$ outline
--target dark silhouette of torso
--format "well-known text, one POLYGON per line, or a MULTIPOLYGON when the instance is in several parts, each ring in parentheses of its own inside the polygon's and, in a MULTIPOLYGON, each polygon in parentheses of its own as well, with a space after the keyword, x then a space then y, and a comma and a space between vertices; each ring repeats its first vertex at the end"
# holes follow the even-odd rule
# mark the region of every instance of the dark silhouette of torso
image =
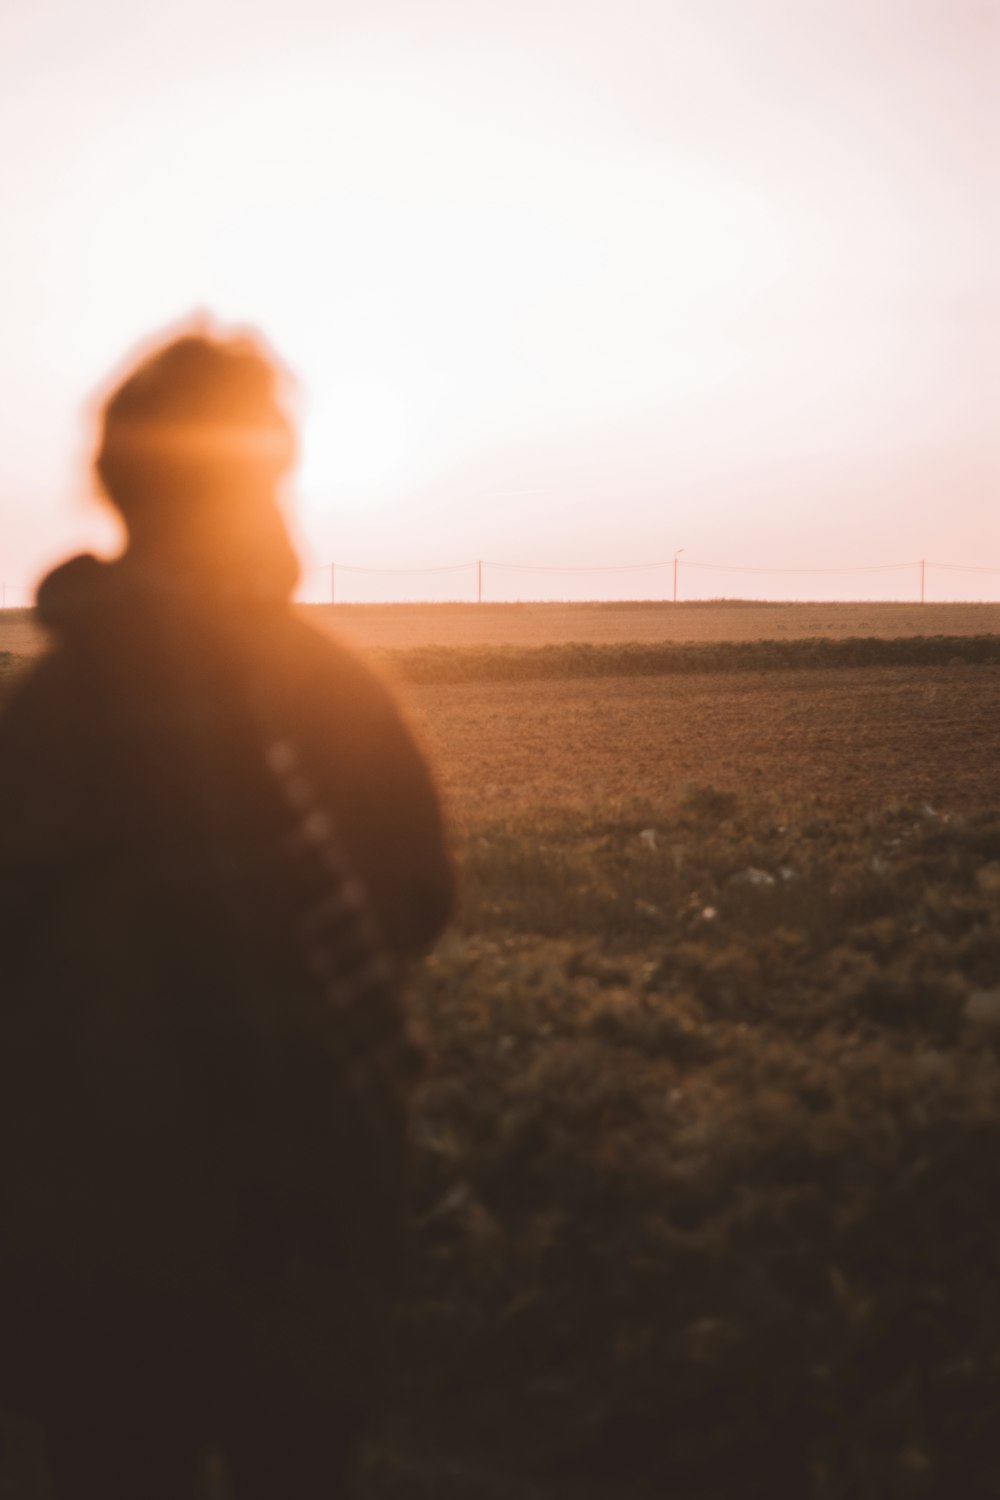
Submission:
POLYGON ((389 692, 355 656, 304 622, 281 597, 261 597, 194 575, 184 578, 128 553, 118 564, 77 558, 43 584, 38 607, 53 633, 53 650, 14 691, 0 716, 0 927, 4 972, 0 1025, 0 1305, 11 1334, 2 1379, 10 1400, 44 1409, 54 1386, 80 1381, 110 1319, 163 1346, 205 1394, 255 1404, 283 1381, 305 1401, 376 1389, 384 1373, 386 1317, 399 1252, 405 1077, 382 1067, 351 1094, 338 1073, 337 1039, 309 989, 286 871, 287 814, 262 756, 269 734, 286 737, 364 895, 366 908, 388 959, 398 969, 430 945, 448 917, 453 889, 436 793, 422 757, 389 692))

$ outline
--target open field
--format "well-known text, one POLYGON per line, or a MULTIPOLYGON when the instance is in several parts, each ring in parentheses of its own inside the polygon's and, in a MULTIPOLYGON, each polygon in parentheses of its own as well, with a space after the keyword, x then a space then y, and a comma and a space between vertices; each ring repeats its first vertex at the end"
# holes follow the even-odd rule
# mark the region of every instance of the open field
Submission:
POLYGON ((1000 1493, 994 1407, 1000 1376, 1000 1064, 1000 817, 995 810, 949 813, 875 797, 865 812, 787 796, 783 788, 739 796, 701 787, 674 801, 556 813, 528 799, 465 824, 466 911, 460 928, 419 976, 417 1003, 435 1058, 418 1110, 412 1286, 402 1317, 403 1383, 396 1420, 369 1459, 365 1498, 728 1500, 878 1500, 1000 1493))
POLYGON ((957 667, 408 686, 407 696, 437 759, 458 829, 467 892, 460 927, 419 975, 417 1005, 436 1060, 418 1114, 413 1288, 402 1317, 403 1385, 396 1420, 368 1460, 365 1500, 439 1495, 457 1500, 640 1500, 669 1495, 677 1500, 883 1500, 1000 1493, 994 1398, 1000 1383, 1000 1228, 994 1210, 1000 1188, 1000 668, 957 667))
POLYGON ((969 635, 1000 632, 1000 604, 783 604, 728 602, 650 603, 544 604, 488 604, 307 607, 310 616, 363 648, 402 648, 436 644, 448 647, 557 645, 579 643, 606 645, 676 641, 735 641, 764 639, 839 638, 852 636, 969 635))
POLYGON ((1000 1494, 993 1396, 1000 1384, 1000 1232, 993 1209, 1000 1191, 1000 666, 935 666, 405 684, 405 694, 439 765, 462 845, 466 898, 459 929, 419 976, 417 1003, 436 1061, 419 1109, 413 1291, 403 1314, 403 1392, 396 1421, 369 1460, 364 1497, 537 1500, 875 1499, 1000 1494))
POLYGON ((1000 780, 1000 666, 887 668, 496 683, 406 685, 405 693, 439 767, 445 790, 462 825, 509 814, 529 822, 548 808, 572 808, 586 817, 589 808, 639 799, 668 804, 685 784, 709 784, 742 794, 776 790, 791 799, 814 796, 850 808, 927 801, 948 809, 965 809, 996 802, 1000 780))
MULTIPOLYGON (((410 1281, 399 1319, 400 1377, 392 1415, 365 1458, 358 1500, 931 1500, 1000 1495, 996 1405, 1000 1381, 1000 665, 966 644, 944 663, 915 643, 919 665, 842 665, 819 649, 808 666, 728 669, 739 653, 717 654, 713 670, 628 671, 643 660, 609 640, 596 676, 578 650, 430 653, 426 639, 387 659, 436 762, 452 816, 465 880, 460 922, 414 978, 414 1005, 433 1059, 415 1116, 410 1281)), ((0 1461, 0 1500, 44 1494, 0 1461)))
MULTIPOLYGON (((363 649, 404 649, 416 647, 535 646, 581 643, 612 645, 634 642, 778 640, 862 636, 963 635, 1000 634, 1000 604, 780 603, 698 601, 673 605, 669 603, 367 605, 301 606, 308 617, 363 649)), ((0 651, 32 656, 44 648, 44 635, 33 622, 31 610, 0 610, 0 651)))

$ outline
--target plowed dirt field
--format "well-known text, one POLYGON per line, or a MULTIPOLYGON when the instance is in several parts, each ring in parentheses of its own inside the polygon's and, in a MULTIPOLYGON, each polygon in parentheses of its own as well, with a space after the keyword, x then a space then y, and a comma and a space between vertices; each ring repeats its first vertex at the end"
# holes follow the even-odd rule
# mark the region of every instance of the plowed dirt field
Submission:
POLYGON ((504 683, 409 686, 405 693, 436 762, 449 801, 463 824, 561 806, 584 809, 614 801, 673 798, 687 783, 710 784, 726 790, 759 792, 779 789, 789 800, 819 794, 850 807, 922 800, 950 810, 991 804, 1000 790, 1000 668, 987 667, 896 668, 504 683))

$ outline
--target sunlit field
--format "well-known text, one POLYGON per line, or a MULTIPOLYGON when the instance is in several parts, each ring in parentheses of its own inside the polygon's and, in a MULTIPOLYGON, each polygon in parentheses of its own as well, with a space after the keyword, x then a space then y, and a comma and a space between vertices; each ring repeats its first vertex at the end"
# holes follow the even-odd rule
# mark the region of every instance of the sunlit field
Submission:
MULTIPOLYGON (((400 1374, 391 1416, 364 1458, 359 1500, 881 1500, 1000 1494, 995 1422, 1000 1367, 1000 911, 1000 639, 995 608, 734 606, 335 612, 393 676, 438 767, 465 876, 459 923, 415 977, 414 1004, 432 1056, 415 1121, 410 1276, 399 1322, 400 1374), (468 650, 447 645, 460 622, 468 650)), ((24 1441, 0 1471, 1 1500, 28 1496, 24 1441)))
MULTIPOLYGON (((599 645, 643 643, 863 637, 966 636, 1000 632, 1000 603, 772 603, 710 600, 681 602, 612 603, 352 604, 302 606, 306 618, 364 650, 393 650, 433 646, 538 646, 583 643, 599 645)), ((44 636, 27 609, 0 610, 0 651, 34 655, 44 647, 44 636)))
MULTIPOLYGON (((387 717, 345 668, 327 744, 334 807, 323 808, 323 643, 264 638, 251 663, 227 610, 275 596, 365 658, 397 694, 435 769, 461 879, 455 921, 410 978, 428 1069, 415 1092, 406 1277, 391 1398, 363 1453, 353 1500, 1000 1500, 1000 531, 998 521, 996 165, 1000 0, 250 0, 0 0, 0 138, 8 143, 0 288, 0 703, 48 643, 28 604, 43 577, 66 654, 32 712, 6 728, 0 856, 27 899, 7 899, 0 981, 18 1171, 1 1291, 26 1303, 18 1272, 31 1221, 100 1224, 98 1168, 47 1185, 29 1163, 59 1156, 31 1069, 60 1084, 46 1046, 64 995, 102 974, 149 955, 221 998, 136 1061, 129 1036, 154 1034, 115 993, 61 1041, 97 1114, 79 1144, 115 1138, 164 1166, 195 1224, 214 1179, 233 1187, 239 1313, 271 1277, 241 1381, 231 1378, 233 1488, 263 1490, 268 1438, 296 1428, 272 1407, 330 1385, 323 1328, 360 1327, 369 1306, 315 1305, 308 1242, 329 1242, 303 1149, 302 1225, 281 1233, 281 1118, 314 1119, 258 1047, 275 1018, 259 1005, 251 1036, 215 1042, 291 954, 340 999, 383 991, 348 872, 335 871, 327 818, 354 813, 401 945, 440 909, 431 847, 413 913, 397 911, 434 816, 397 814, 399 787, 426 785, 389 728, 363 788, 349 774, 387 717), (164 1066, 197 1029, 195 1095, 213 1103, 202 1176, 165 1139, 163 1097, 190 1126, 194 1107, 164 1066), (253 921, 286 866, 287 933, 253 921), (125 554, 121 588, 60 559, 125 554), (107 1043, 129 1088, 101 1088, 86 1064, 107 1043), (232 1157, 274 1156, 244 1194, 227 1169, 232 1157), (301 681, 301 745, 277 721, 301 681), (247 1149, 238 1084, 261 1127, 247 1149), (20 983, 26 951, 53 961, 20 983), (20 991, 57 998, 17 1012, 20 991)), ((0 1500, 50 1500, 40 1436, 0 1409, 0 1500)), ((107 1234, 130 1239, 137 1300, 188 1245, 133 1208, 107 1234)), ((92 1380, 60 1362, 82 1445, 107 1460, 109 1376, 95 1356, 92 1380)), ((137 1424, 185 1400, 144 1336, 129 1362, 137 1424)), ((338 1067, 360 1078, 389 1011, 352 1004, 336 1034, 338 1067)), ((207 1453, 200 1500, 227 1500, 223 1454, 207 1453)), ((95 1239, 58 1259, 107 1284, 95 1239)), ((313 1420, 288 1458, 322 1469, 313 1420)), ((169 1454, 136 1460, 166 1485, 169 1454)), ((288 1468, 272 1500, 303 1500, 288 1468)))
POLYGON ((726 793, 701 785, 668 802, 593 805, 588 815, 552 814, 541 804, 463 828, 467 899, 462 925, 420 977, 419 1007, 436 1059, 418 1117, 411 1294, 404 1310, 401 1415, 372 1462, 370 1495, 811 1497, 997 1494, 999 1479, 994 1431, 1000 1320, 998 1194, 1000 1190, 1000 922, 1000 819, 993 809, 960 812, 886 795, 851 813, 831 798, 726 793))
POLYGON ((733 669, 733 652, 713 653, 705 669, 629 674, 629 651, 610 647, 612 674, 586 676, 578 649, 532 652, 390 654, 440 771, 462 849, 466 896, 459 926, 418 978, 418 1006, 435 1062, 418 1114, 411 1292, 402 1319, 403 1374, 397 1418, 369 1463, 366 1495, 711 1500, 780 1496, 834 1499, 1000 1493, 993 1422, 1000 1363, 1000 1229, 993 1209, 1000 1191, 1000 843, 1000 639, 908 643, 911 665, 884 665, 876 643, 846 667, 805 646, 799 668, 733 669))

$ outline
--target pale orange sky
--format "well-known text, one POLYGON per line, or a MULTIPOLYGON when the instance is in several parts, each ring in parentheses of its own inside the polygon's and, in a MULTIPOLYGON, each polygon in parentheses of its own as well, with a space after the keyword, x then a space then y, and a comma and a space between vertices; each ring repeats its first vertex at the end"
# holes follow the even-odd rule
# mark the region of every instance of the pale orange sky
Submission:
MULTIPOLYGON (((682 557, 683 593, 787 597, 913 596, 914 573, 767 576, 696 573, 688 561, 817 568, 929 560, 1000 567, 996 171, 1000 138, 1000 2, 965 0, 384 0, 173 0, 169 8, 106 0, 1 0, 0 117, 4 219, 0 320, 0 577, 15 600, 48 563, 77 545, 110 545, 111 532, 87 495, 82 402, 136 341, 198 308, 260 327, 300 376, 307 429, 298 507, 305 564, 412 567, 482 558, 581 567, 682 557)), ((518 597, 669 593, 669 574, 502 575, 494 570, 489 588, 518 597)), ((344 597, 469 592, 469 574, 408 580, 343 574, 344 597)), ((1000 575, 930 572, 930 596, 1000 598, 1000 575)))

